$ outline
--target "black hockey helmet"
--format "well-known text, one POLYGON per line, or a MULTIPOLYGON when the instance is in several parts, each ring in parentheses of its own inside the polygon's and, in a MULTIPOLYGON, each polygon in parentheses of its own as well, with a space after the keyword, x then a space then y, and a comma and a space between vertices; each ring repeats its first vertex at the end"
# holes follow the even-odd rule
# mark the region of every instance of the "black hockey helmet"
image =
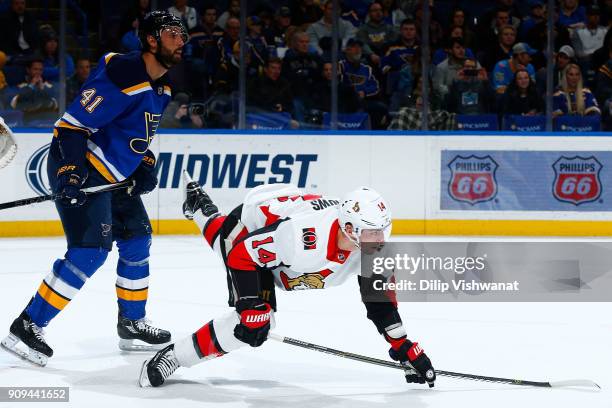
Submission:
POLYGON ((169 12, 164 10, 157 10, 148 13, 145 17, 141 27, 139 29, 140 42, 144 51, 149 51, 149 46, 147 40, 147 36, 150 35, 154 37, 158 43, 161 41, 161 32, 165 29, 175 27, 179 29, 183 38, 183 42, 187 44, 188 38, 187 31, 181 19, 175 16, 169 12))

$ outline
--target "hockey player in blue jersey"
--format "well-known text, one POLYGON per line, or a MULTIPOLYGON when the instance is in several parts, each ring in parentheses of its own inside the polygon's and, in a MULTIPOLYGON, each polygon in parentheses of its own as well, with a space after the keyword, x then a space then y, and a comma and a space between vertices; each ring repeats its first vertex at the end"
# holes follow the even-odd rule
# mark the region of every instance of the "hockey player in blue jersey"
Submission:
POLYGON ((43 337, 43 328, 70 302, 96 270, 102 266, 115 240, 119 253, 116 287, 119 312, 117 328, 120 348, 126 350, 158 348, 171 340, 170 332, 151 326, 145 318, 149 273, 149 248, 151 244, 151 225, 140 196, 156 188, 155 158, 149 148, 164 110, 172 96, 166 73, 170 67, 180 62, 182 49, 188 37, 181 20, 164 11, 154 11, 147 16, 141 29, 142 50, 123 55, 110 53, 101 58, 97 69, 84 84, 80 93, 55 125, 48 161, 48 175, 53 192, 62 195, 56 205, 66 236, 68 249, 63 259, 56 260, 26 308, 11 326, 9 335, 1 342, 4 348, 36 364, 44 366, 53 353, 43 337), (133 184, 130 188, 86 196, 81 188, 120 182, 127 179, 133 184))

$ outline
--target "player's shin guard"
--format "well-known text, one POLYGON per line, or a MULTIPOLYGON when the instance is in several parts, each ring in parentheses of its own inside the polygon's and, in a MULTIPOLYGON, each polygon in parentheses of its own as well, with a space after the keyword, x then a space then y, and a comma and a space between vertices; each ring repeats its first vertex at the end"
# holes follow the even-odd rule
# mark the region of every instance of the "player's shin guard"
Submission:
POLYGON ((101 248, 72 248, 67 251, 64 259, 55 261, 52 271, 45 277, 33 299, 26 308, 26 313, 37 326, 44 327, 69 303, 83 286, 87 279, 93 275, 102 265, 107 258, 108 250, 101 248))
POLYGON ((151 235, 138 237, 127 240, 117 240, 117 244, 119 252, 119 259, 117 267, 117 272, 116 291, 118 299, 119 312, 120 316, 132 320, 142 319, 145 315, 146 302, 148 295, 149 273, 149 251, 151 243, 151 235))

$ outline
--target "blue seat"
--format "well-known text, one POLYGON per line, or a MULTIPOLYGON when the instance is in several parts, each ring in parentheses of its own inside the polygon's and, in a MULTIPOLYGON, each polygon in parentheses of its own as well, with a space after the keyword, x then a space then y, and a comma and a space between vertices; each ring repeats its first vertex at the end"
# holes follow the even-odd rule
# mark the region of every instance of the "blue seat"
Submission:
POLYGON ((291 114, 284 112, 278 113, 248 113, 246 116, 246 124, 248 129, 275 130, 282 130, 290 128, 291 114))
POLYGON ((456 118, 458 129, 462 130, 475 131, 496 131, 499 129, 498 120, 498 116, 494 114, 470 115, 462 115, 458 114, 456 118))
MULTIPOLYGON (((359 112, 350 114, 342 113, 338 113, 338 130, 371 130, 370 118, 368 114, 364 112, 359 112)), ((331 114, 327 112, 324 112, 323 117, 323 128, 331 128, 331 114)))
POLYGON ((529 116, 517 115, 506 115, 503 119, 503 130, 518 131, 524 132, 527 131, 546 131, 546 117, 542 115, 529 116))
POLYGON ((563 115, 554 119, 553 124, 553 131, 574 132, 593 132, 600 131, 601 127, 601 116, 597 115, 583 116, 563 115))

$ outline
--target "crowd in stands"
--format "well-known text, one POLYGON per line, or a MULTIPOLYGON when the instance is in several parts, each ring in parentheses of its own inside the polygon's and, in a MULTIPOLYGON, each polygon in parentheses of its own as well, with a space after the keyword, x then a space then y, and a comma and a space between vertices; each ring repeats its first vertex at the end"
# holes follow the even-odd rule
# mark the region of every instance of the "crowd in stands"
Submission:
MULTIPOLYGON (((536 0, 428 0, 430 15, 428 48, 422 45, 423 0, 340 0, 338 31, 338 114, 365 113, 372 129, 414 129, 422 123, 423 81, 427 85, 430 129, 456 129, 458 117, 468 115, 495 115, 500 126, 508 115, 539 116, 546 114, 547 63, 553 64, 553 117, 591 116, 601 123, 602 130, 612 130, 612 0, 558 0, 554 13, 553 41, 554 55, 547 56, 547 2, 536 0), (429 71, 423 73, 423 58, 428 61, 429 71)), ((320 128, 331 110, 333 45, 332 40, 333 2, 329 0, 262 0, 248 2, 245 45, 247 114, 284 117, 288 128, 320 128)), ((183 62, 172 70, 174 100, 165 115, 163 125, 170 127, 199 128, 231 128, 237 125, 238 96, 240 72, 240 1, 168 0, 168 10, 183 20, 191 36, 183 51, 183 62)), ((40 27, 26 7, 25 0, 11 0, 10 9, 0 16, 0 67, 5 72, 0 77, 0 108, 23 110, 28 120, 47 119, 51 113, 57 114, 58 42, 55 30, 48 26, 40 27)), ((124 52, 139 49, 138 28, 151 5, 149 0, 134 0, 132 9, 123 12, 118 43, 124 52)), ((95 63, 95 59, 65 56, 68 79, 66 85, 68 101, 74 98, 95 63)))

